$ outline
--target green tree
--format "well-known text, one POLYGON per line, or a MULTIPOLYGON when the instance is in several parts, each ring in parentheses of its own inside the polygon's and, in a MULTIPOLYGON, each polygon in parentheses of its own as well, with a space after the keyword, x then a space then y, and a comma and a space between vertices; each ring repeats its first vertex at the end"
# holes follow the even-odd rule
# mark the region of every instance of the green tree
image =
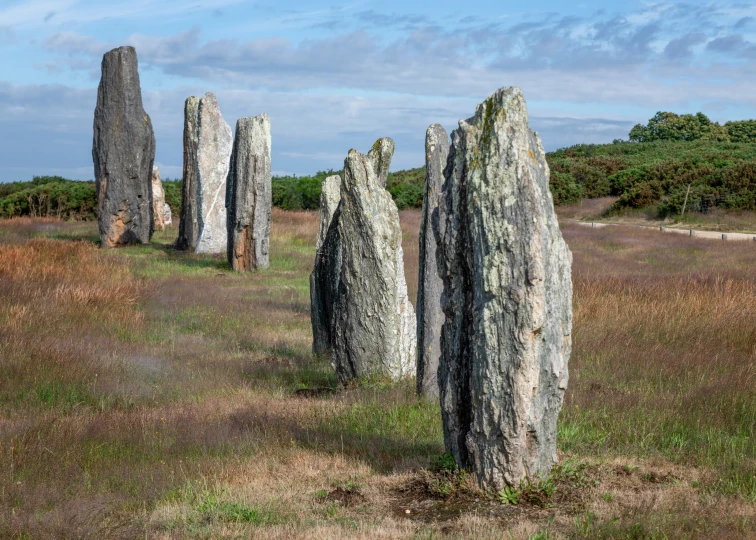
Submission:
POLYGON ((752 142, 756 142, 756 120, 745 120, 743 121, 729 121, 724 124, 724 127, 727 131, 731 142, 743 142, 747 143, 752 142))
POLYGON ((674 113, 660 111, 648 121, 647 125, 638 124, 632 128, 629 134, 630 142, 649 142, 660 140, 691 141, 702 139, 723 142, 731 141, 728 129, 718 123, 711 121, 704 113, 678 115, 674 113))

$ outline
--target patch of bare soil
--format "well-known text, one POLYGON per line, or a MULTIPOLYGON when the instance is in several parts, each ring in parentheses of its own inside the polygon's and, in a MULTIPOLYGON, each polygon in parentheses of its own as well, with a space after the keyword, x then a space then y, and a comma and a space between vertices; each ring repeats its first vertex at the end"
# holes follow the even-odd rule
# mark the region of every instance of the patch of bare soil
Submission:
POLYGON ((360 505, 366 502, 366 498, 361 493, 358 488, 345 488, 339 487, 329 492, 325 497, 321 498, 323 502, 336 502, 347 508, 360 505))
POLYGON ((517 500, 515 504, 502 502, 506 496, 476 489, 472 478, 459 477, 459 473, 422 471, 391 490, 388 498, 393 516, 430 524, 440 524, 445 532, 452 532, 460 521, 470 515, 495 521, 505 527, 527 524, 568 533, 574 529, 574 525, 582 516, 591 515, 599 522, 620 520, 624 517, 635 515, 641 506, 664 512, 678 510, 689 501, 699 500, 694 473, 686 475, 673 466, 667 468, 653 466, 641 467, 618 464, 582 464, 578 466, 556 470, 549 483, 533 483, 512 491, 512 498, 517 500))

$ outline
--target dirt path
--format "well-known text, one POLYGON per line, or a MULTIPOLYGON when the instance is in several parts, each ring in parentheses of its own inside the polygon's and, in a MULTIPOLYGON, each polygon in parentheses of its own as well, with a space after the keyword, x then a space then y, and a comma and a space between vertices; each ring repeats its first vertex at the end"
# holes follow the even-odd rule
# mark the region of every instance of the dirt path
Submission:
POLYGON ((569 220, 570 222, 589 227, 600 228, 611 226, 627 225, 633 227, 657 230, 664 233, 675 233, 698 238, 740 241, 756 241, 756 235, 743 233, 726 233, 711 231, 701 231, 689 229, 683 229, 663 227, 654 227, 638 225, 618 224, 611 223, 589 222, 574 220, 569 220))

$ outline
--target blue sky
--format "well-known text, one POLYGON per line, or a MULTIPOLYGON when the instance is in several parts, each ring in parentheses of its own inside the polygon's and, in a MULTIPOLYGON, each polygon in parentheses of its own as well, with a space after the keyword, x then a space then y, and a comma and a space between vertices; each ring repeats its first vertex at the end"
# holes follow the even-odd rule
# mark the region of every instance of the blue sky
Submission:
POLYGON ((581 142, 607 142, 626 137, 630 128, 661 110, 703 112, 718 121, 756 118, 756 2, 719 2, 589 1, 569 3, 550 1, 356 1, 337 5, 317 0, 288 2, 141 0, 0 0, 0 181, 29 180, 33 175, 56 174, 79 179, 93 178, 91 154, 92 124, 102 53, 125 43, 137 47, 145 108, 152 118, 157 142, 156 160, 165 178, 181 175, 184 98, 214 91, 225 119, 233 127, 238 118, 268 112, 272 124, 274 173, 305 174, 328 168, 339 169, 350 147, 366 151, 377 137, 390 136, 398 142, 392 169, 422 166, 424 133, 429 123, 441 123, 449 130, 473 114, 476 104, 502 86, 520 85, 528 102, 531 126, 539 132, 547 151, 581 142))

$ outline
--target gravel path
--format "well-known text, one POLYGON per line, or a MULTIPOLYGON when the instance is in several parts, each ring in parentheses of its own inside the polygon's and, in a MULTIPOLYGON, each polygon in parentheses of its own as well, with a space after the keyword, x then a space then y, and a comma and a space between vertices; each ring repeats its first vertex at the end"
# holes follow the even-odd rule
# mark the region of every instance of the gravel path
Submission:
MULTIPOLYGON (((628 225, 634 227, 658 230, 664 233, 672 233, 681 234, 698 238, 740 241, 756 241, 756 235, 752 234, 738 233, 726 233, 710 231, 700 231, 689 229, 684 229, 661 227, 654 227, 638 225, 628 225)), ((598 228, 621 225, 623 224, 612 224, 596 222, 587 222, 575 220, 569 220, 572 222, 584 226, 598 228)))

